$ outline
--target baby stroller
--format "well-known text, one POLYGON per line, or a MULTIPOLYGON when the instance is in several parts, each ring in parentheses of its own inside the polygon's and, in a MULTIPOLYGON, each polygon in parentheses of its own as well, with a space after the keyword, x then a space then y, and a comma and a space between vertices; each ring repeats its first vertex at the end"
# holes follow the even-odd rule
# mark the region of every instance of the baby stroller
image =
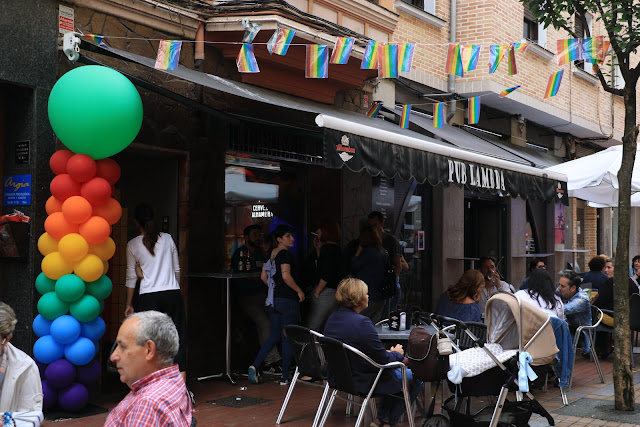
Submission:
MULTIPOLYGON (((452 332, 455 327, 458 338, 463 331, 475 344, 473 348, 462 350, 453 342, 455 352, 449 356, 449 388, 454 394, 445 400, 442 405, 449 417, 449 424, 453 426, 527 426, 532 413, 536 413, 546 418, 550 425, 554 425, 554 420, 527 389, 531 382, 525 377, 525 400, 520 390, 519 383, 525 371, 520 372, 519 354, 526 351, 531 357, 530 365, 537 366, 548 365, 552 363, 558 350, 549 316, 529 305, 523 304, 514 295, 506 293, 495 294, 487 303, 486 308, 487 342, 483 344, 469 329, 465 323, 457 320, 435 315, 428 316, 431 324, 439 332, 452 332), (497 396, 496 405, 486 405, 473 413, 471 409, 471 397, 497 396), (516 392, 516 401, 507 401, 507 395, 511 390, 516 392)), ((442 415, 426 420, 423 426, 446 425, 442 415)))

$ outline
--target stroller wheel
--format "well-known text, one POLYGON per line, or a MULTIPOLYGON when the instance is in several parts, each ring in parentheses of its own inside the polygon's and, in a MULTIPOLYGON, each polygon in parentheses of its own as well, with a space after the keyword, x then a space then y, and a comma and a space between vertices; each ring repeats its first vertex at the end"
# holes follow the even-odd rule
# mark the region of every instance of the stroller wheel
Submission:
POLYGON ((443 415, 439 414, 435 414, 422 422, 421 427, 449 427, 450 425, 448 418, 443 415))

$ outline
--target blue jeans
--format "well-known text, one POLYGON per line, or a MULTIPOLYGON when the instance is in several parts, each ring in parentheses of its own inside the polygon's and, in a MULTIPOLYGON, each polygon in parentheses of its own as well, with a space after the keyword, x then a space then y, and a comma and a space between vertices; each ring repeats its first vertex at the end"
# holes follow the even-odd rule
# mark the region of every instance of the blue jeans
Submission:
POLYGON ((298 324, 300 312, 299 310, 300 306, 299 302, 295 300, 283 298, 274 298, 274 306, 269 308, 270 326, 271 330, 270 335, 261 347, 256 358, 252 364, 256 368, 260 366, 271 349, 275 347, 278 342, 282 341, 282 381, 289 380, 289 374, 292 358, 292 352, 287 338, 284 332, 284 327, 291 324, 298 324))
MULTIPOLYGON (((406 408, 402 392, 395 395, 387 395, 383 396, 380 408, 378 411, 377 417, 379 420, 387 422, 392 425, 396 424, 404 412, 406 408)), ((411 371, 407 369, 407 375, 409 382, 409 396, 410 402, 414 402, 416 398, 423 386, 423 382, 413 377, 411 371)), ((397 374, 401 379, 401 374, 398 370, 397 374)))

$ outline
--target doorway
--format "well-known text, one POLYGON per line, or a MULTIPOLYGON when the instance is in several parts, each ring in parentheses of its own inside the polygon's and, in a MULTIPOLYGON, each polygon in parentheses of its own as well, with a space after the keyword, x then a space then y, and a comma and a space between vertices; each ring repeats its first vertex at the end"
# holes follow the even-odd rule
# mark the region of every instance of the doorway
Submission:
POLYGON ((474 258, 482 256, 493 256, 496 260, 496 266, 503 277, 508 275, 508 266, 505 261, 507 244, 507 215, 506 206, 502 204, 498 198, 495 200, 486 200, 475 198, 465 198, 464 228, 465 238, 465 257, 474 258))

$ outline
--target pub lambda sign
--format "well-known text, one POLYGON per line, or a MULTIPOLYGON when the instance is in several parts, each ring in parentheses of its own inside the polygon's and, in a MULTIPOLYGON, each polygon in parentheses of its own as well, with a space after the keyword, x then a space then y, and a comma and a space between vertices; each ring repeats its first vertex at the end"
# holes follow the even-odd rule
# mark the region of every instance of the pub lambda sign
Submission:
POLYGON ((506 191, 503 171, 498 169, 455 160, 448 160, 448 182, 463 185, 491 190, 495 190, 506 191))

